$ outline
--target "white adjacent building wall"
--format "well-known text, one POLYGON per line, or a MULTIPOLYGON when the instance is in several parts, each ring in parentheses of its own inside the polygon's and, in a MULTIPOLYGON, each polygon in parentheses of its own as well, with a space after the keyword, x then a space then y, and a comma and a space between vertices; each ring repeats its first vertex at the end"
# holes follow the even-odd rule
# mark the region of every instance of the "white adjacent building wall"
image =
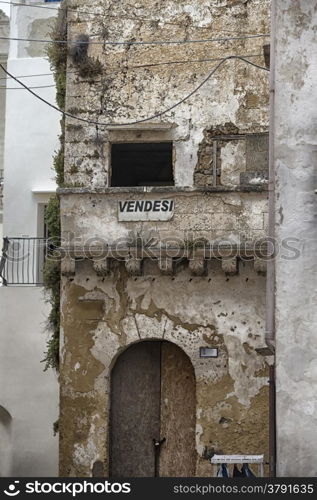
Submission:
POLYGON ((276 259, 276 357, 277 395, 277 475, 293 477, 300 476, 316 476, 317 436, 317 235, 317 170, 316 166, 317 156, 317 58, 316 54, 317 32, 317 13, 316 4, 310 0, 276 0, 275 71, 275 110, 274 114, 275 132, 274 136, 275 196, 276 237, 279 244, 291 237, 296 239, 294 244, 299 250, 299 255, 293 260, 276 259))
MULTIPOLYGON (((3 179, 4 157, 4 139, 5 125, 4 127, 5 119, 6 98, 5 81, 5 74, 0 67, 0 241, 2 241, 3 208, 3 179)), ((0 36, 5 37, 9 37, 9 19, 7 9, 5 11, 0 4, 0 36)), ((4 39, 0 41, 0 63, 6 68, 9 46, 9 41, 4 39)))
MULTIPOLYGON (((0 462, 0 476, 56 476, 58 469, 58 438, 53 436, 53 423, 58 419, 58 377, 50 370, 44 373, 42 360, 46 349, 47 335, 45 325, 49 312, 49 305, 44 301, 43 288, 39 286, 1 286, 0 291, 0 323, 1 327, 0 352, 0 438, 4 445, 0 462)), ((12 80, 7 80, 4 151, 4 237, 34 237, 43 236, 43 206, 56 189, 51 158, 58 147, 59 124, 60 116, 25 90, 12 90, 20 86, 12 80)), ((24 42, 11 42, 7 68, 14 76, 45 74, 47 76, 21 78, 24 83, 31 87, 46 87, 34 89, 40 96, 55 104, 55 86, 43 44, 24 42)), ((24 38, 46 38, 55 12, 51 10, 11 6, 10 36, 24 38)), ((45 5, 44 2, 33 2, 37 5, 45 5)))

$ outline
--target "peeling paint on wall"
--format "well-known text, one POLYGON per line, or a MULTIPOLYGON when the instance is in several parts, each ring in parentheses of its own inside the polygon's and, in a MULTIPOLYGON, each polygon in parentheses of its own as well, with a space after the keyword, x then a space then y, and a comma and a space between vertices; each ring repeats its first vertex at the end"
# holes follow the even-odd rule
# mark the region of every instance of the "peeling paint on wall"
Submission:
POLYGON ((207 449, 225 453, 267 453, 267 430, 268 361, 256 353, 255 348, 262 345, 263 338, 265 293, 264 286, 265 278, 256 274, 250 264, 242 265, 238 276, 232 277, 228 282, 219 265, 211 264, 207 279, 198 278, 191 281, 187 271, 181 273, 173 280, 169 277, 154 277, 128 278, 123 266, 118 263, 113 276, 106 279, 98 278, 92 271, 91 264, 83 261, 73 281, 64 280, 63 324, 68 332, 76 332, 65 340, 61 384, 62 404, 68 417, 62 418, 61 435, 61 466, 64 474, 90 475, 92 462, 102 460, 106 471, 108 462, 107 449, 107 419, 105 415, 108 400, 110 372, 116 358, 129 344, 147 339, 170 340, 182 348, 189 356, 194 366, 197 380, 197 425, 196 429, 197 451, 197 474, 210 475, 210 465, 204 456, 207 449), (219 358, 203 360, 199 356, 199 347, 209 345, 219 348, 219 358), (93 433, 92 424, 96 420, 101 428, 93 433), (67 431, 70 417, 74 419, 71 432, 67 431), (73 464, 71 471, 64 463, 73 464), (69 403, 73 408, 70 413, 69 403))
MULTIPOLYGON (((102 268, 80 254, 71 275, 62 279, 62 323, 64 335, 61 374, 60 471, 63 475, 91 476, 95 462, 102 462, 105 475, 109 469, 108 438, 111 370, 118 356, 131 344, 145 340, 167 340, 176 344, 188 355, 195 369, 196 381, 196 475, 211 476, 209 459, 213 453, 264 453, 268 461, 268 367, 272 360, 258 355, 256 349, 264 345, 265 275, 256 272, 253 261, 231 259, 226 264, 216 259, 181 259, 164 268, 158 259, 143 258, 142 264, 130 254, 131 264, 113 259, 102 268), (202 346, 218 347, 218 358, 202 359, 199 353, 202 346)), ((258 145, 267 131, 268 75, 240 61, 230 61, 192 98, 150 126, 105 129, 91 125, 80 126, 74 119, 66 119, 65 188, 60 190, 63 239, 69 247, 83 249, 87 242, 101 240, 108 246, 124 241, 134 251, 140 238, 155 240, 158 248, 164 241, 180 241, 187 251, 197 239, 213 243, 224 240, 238 247, 244 242, 255 242, 266 236, 267 200, 265 176, 259 176, 249 161, 248 137, 257 136, 258 145), (111 188, 111 142, 150 142, 174 141, 174 188, 111 188), (118 200, 158 199, 163 196, 175 200, 175 210, 171 221, 119 222, 117 215, 118 200), (240 140, 221 141, 217 150, 217 161, 221 167, 215 187, 212 180, 212 139, 223 134, 238 135, 240 140), (248 174, 252 182, 241 182, 241 174, 248 174), (162 120, 167 127, 154 128, 162 120)), ((206 61, 165 65, 157 63, 223 57, 230 54, 243 54, 264 66, 262 47, 265 38, 211 44, 184 44, 177 46, 89 46, 88 54, 101 62, 104 72, 93 82, 72 74, 67 77, 67 110, 79 116, 118 123, 142 119, 171 105, 188 93, 204 79, 215 63, 206 61), (134 68, 141 63, 154 66, 134 68)), ((151 0, 138 4, 108 1, 97 3, 107 22, 83 19, 78 13, 70 14, 69 35, 72 40, 82 33, 95 33, 105 28, 104 40, 171 40, 209 38, 242 32, 265 33, 269 30, 269 1, 201 1, 194 7, 186 1, 155 2, 151 0), (157 18, 153 23, 106 17, 109 14, 157 18)), ((265 171, 265 148, 259 147, 257 162, 261 165, 260 172, 265 171)), ((69 60, 69 71, 76 70, 69 60)))

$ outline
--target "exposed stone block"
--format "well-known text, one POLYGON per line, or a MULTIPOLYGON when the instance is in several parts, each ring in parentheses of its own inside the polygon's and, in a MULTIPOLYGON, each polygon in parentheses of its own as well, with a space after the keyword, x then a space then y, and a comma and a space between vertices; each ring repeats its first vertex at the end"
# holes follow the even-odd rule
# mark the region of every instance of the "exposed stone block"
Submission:
POLYGON ((269 138, 267 134, 252 134, 246 136, 246 171, 267 171, 268 169, 269 138))

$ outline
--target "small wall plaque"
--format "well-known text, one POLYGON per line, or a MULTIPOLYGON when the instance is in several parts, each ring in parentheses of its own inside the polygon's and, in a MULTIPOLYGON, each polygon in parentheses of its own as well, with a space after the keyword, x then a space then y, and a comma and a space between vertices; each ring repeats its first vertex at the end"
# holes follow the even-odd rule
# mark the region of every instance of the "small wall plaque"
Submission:
POLYGON ((218 348, 204 347, 200 347, 200 358, 217 358, 218 356, 218 348))

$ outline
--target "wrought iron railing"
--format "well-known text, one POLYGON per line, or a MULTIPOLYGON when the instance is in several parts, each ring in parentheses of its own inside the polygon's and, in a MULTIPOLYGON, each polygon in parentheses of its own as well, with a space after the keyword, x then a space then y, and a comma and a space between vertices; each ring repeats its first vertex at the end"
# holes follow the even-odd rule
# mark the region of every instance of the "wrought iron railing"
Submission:
POLYGON ((22 238, 10 237, 5 237, 3 241, 2 255, 0 263, 0 274, 3 286, 18 285, 35 285, 39 286, 43 285, 43 268, 47 252, 47 239, 43 238, 27 237, 22 238))

